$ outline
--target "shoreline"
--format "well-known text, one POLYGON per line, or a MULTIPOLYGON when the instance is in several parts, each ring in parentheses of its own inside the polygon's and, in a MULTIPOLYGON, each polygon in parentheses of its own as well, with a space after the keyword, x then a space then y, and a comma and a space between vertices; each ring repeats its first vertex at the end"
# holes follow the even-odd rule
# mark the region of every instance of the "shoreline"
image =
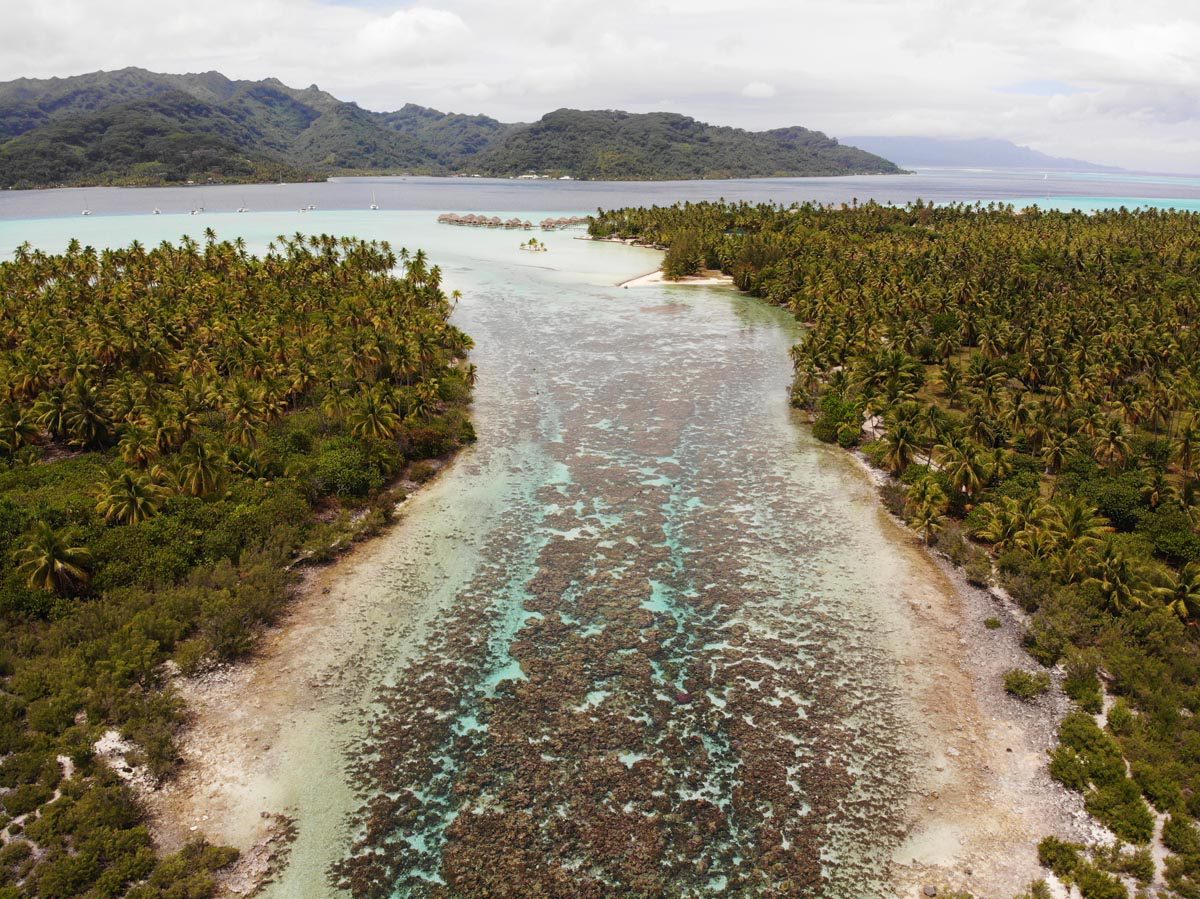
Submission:
POLYGON ((848 455, 871 485, 879 515, 898 540, 908 544, 938 587, 933 597, 906 597, 916 644, 899 647, 905 688, 921 718, 919 762, 925 776, 911 798, 906 836, 893 853, 892 874, 897 897, 924 897, 930 885, 938 891, 970 891, 974 896, 1006 899, 1026 889, 1031 881, 1045 879, 1057 898, 1069 895, 1037 860, 1037 843, 1046 835, 1082 842, 1104 841, 1112 837, 1085 812, 1082 797, 1049 778, 1046 752, 1057 744, 1057 726, 1072 704, 1061 691, 1062 671, 1053 672, 1054 688, 1034 701, 1024 702, 1005 693, 1002 680, 1005 671, 1034 665, 1021 643, 1027 617, 1017 606, 994 591, 970 585, 959 568, 931 547, 883 505, 877 490, 890 479, 853 451, 848 455), (1001 627, 993 629, 985 625, 987 618, 999 618, 1001 627))
MULTIPOLYGON (((308 752, 310 739, 339 746, 345 734, 320 730, 333 718, 339 726, 352 727, 357 720, 344 709, 364 707, 363 696, 373 695, 382 675, 378 659, 370 658, 371 648, 386 632, 397 659, 423 639, 428 609, 406 608, 412 619, 400 628, 386 612, 393 598, 372 593, 370 586, 380 568, 387 566, 411 512, 436 494, 451 463, 464 455, 462 449, 440 461, 437 473, 411 490, 397 506, 394 519, 378 533, 352 544, 327 563, 306 567, 292 588, 292 597, 278 620, 261 634, 253 651, 244 659, 215 666, 193 677, 175 676, 169 685, 187 708, 187 723, 177 736, 181 767, 157 786, 137 790, 154 843, 160 852, 176 851, 197 837, 238 849, 239 859, 218 874, 218 896, 257 895, 287 867, 296 831, 297 803, 280 789, 277 771, 324 757, 324 752, 308 752)), ((321 823, 321 839, 338 839, 345 824, 338 815, 321 823)), ((314 883, 326 883, 323 870, 314 883)), ((347 783, 343 793, 353 795, 347 783)))
POLYGON ((623 288, 654 286, 696 286, 735 287, 733 278, 714 270, 707 270, 702 274, 688 275, 676 280, 670 280, 666 278, 660 268, 653 271, 619 283, 616 286, 623 288))

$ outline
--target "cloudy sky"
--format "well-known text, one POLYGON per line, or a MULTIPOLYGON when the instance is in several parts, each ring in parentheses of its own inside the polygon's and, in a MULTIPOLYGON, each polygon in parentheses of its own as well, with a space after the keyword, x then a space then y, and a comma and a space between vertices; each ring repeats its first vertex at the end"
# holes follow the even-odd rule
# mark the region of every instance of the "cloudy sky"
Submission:
POLYGON ((715 123, 757 128, 799 124, 837 134, 885 134, 1007 138, 1055 154, 1160 171, 1200 172, 1200 4, 1193 0, 666 0, 430 0, 413 4, 388 0, 0 0, 0 79, 64 75, 134 65, 167 72, 218 70, 232 77, 256 79, 273 75, 294 86, 314 84, 370 109, 392 109, 410 101, 450 111, 483 112, 506 121, 529 120, 560 106, 678 111, 715 123))

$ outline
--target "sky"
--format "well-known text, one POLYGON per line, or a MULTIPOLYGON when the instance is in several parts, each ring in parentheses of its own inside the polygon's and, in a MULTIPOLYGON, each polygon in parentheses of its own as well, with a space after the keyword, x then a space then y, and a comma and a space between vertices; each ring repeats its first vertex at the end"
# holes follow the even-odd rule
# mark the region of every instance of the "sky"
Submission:
POLYGON ((557 107, 677 111, 714 123, 754 129, 804 124, 835 136, 853 134, 1004 138, 1056 155, 1154 171, 1200 172, 1200 3, 1190 0, 791 0, 447 0, 411 3, 388 0, 0 0, 0 79, 61 76, 134 65, 161 72, 219 71, 233 78, 258 79, 273 76, 297 88, 313 84, 369 109, 390 111, 409 101, 447 111, 487 114, 505 121, 530 121, 557 107))

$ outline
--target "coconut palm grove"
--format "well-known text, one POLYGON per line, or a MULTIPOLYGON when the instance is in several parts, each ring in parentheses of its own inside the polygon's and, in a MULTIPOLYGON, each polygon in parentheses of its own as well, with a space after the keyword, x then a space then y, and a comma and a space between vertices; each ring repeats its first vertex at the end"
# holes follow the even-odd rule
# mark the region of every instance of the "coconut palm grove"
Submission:
POLYGON ((205 659, 238 657, 283 606, 294 566, 327 558, 389 521, 404 484, 429 477, 432 461, 474 436, 465 412, 474 375, 464 358, 471 341, 447 321, 454 301, 440 287, 440 271, 420 253, 395 252, 385 244, 321 236, 280 237, 262 257, 249 256, 242 241, 222 242, 209 230, 204 241, 100 251, 74 243, 58 256, 24 247, 0 268, 0 635, 0 778, 5 836, 0 852, 0 896, 206 896, 214 889, 209 873, 237 853, 198 841, 172 857, 156 857, 141 813, 125 785, 91 748, 106 731, 117 730, 140 748, 126 763, 160 776, 177 764, 172 742, 183 708, 162 681, 164 669, 194 670, 205 659))
POLYGON ((1200 337, 1196 329, 1200 283, 1200 220, 1195 213, 1124 209, 1088 214, 974 205, 896 207, 857 202, 839 207, 705 203, 599 212, 590 228, 595 237, 629 239, 668 250, 664 270, 676 277, 712 268, 731 274, 739 288, 792 311, 805 328, 794 350, 793 404, 809 416, 816 436, 855 450, 895 477, 883 500, 931 545, 964 568, 967 578, 1019 603, 1028 613, 1029 669, 1009 672, 1006 689, 1028 699, 1048 689, 1045 668, 1066 666, 1064 689, 1078 708, 1064 719, 1049 764, 1052 777, 1084 796, 1087 810, 1119 838, 1101 852, 1049 837, 1038 847, 1041 862, 1085 897, 1126 897, 1119 873, 1149 886, 1156 870, 1148 846, 1157 836, 1169 851, 1165 877, 1172 896, 1200 897, 1200 727, 1194 714, 1200 707, 1200 502, 1195 475, 1200 456, 1200 337))

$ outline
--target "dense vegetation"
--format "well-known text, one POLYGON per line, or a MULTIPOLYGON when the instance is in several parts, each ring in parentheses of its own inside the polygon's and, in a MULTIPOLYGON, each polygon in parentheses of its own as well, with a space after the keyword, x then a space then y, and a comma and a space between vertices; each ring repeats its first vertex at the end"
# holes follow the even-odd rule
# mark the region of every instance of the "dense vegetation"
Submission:
POLYGON ((22 249, 0 268, 0 693, 0 896, 201 897, 212 891, 211 871, 230 862, 230 853, 198 843, 171 858, 156 858, 138 808, 121 777, 93 748, 112 729, 137 747, 127 766, 162 777, 176 762, 172 738, 181 710, 168 681, 174 665, 186 672, 244 652, 287 599, 289 567, 321 557, 387 521, 398 495, 385 487, 401 475, 418 479, 430 470, 424 462, 473 437, 466 411, 474 371, 464 360, 469 338, 447 323, 451 304, 423 253, 395 255, 387 245, 324 237, 280 238, 261 259, 209 233, 203 247, 192 241, 100 252, 73 244, 62 256, 22 249))
POLYGON ((585 111, 560 109, 529 125, 516 128, 503 140, 483 154, 480 163, 487 171, 502 173, 537 171, 563 172, 581 178, 617 180, 769 177, 780 175, 840 175, 860 173, 894 173, 900 170, 890 162, 852 147, 845 147, 823 134, 798 127, 755 133, 733 128, 711 126, 682 115, 667 113, 631 114, 618 111, 585 111))
MULTIPOLYGON (((1170 817, 1161 839, 1173 853, 1164 874, 1176 896, 1200 897, 1200 716, 1200 663, 1196 626, 1200 619, 1200 509, 1195 477, 1200 460, 1200 331, 1200 216, 1188 213, 1118 210, 1091 215, 975 206, 895 208, 856 204, 839 208, 705 204, 599 213, 591 227, 596 236, 620 235, 668 247, 667 266, 678 275, 707 265, 730 273, 740 288, 792 310, 807 328, 795 350, 794 404, 811 412, 817 437, 862 450, 899 480, 886 497, 920 534, 964 567, 969 580, 1000 585, 1031 614, 1026 641, 1031 655, 1044 666, 1064 665, 1063 688, 1081 709, 1064 720, 1049 770, 1123 841, 1141 847, 1155 836, 1153 809, 1170 817), (1116 699, 1105 716, 1105 693, 1116 699)), ((1053 868, 1090 896, 1125 896, 1113 858, 1065 844, 1048 848, 1053 868)), ((1033 700, 1046 681, 1021 671, 1006 679, 1012 693, 1033 700)))
POLYGON ((899 171, 890 162, 799 127, 760 133, 709 126, 679 115, 559 110, 530 125, 506 125, 488 117, 446 114, 409 103, 396 112, 376 113, 339 100, 314 86, 298 91, 276 80, 232 81, 215 72, 190 75, 165 75, 132 68, 58 79, 0 82, 0 188, 107 183, 153 184, 189 180, 253 180, 318 177, 334 173, 401 171, 432 174, 464 172, 514 176, 531 171, 615 179, 827 175, 899 171))
POLYGON ((246 126, 212 106, 177 90, 148 99, 137 100, 91 112, 58 118, 32 132, 0 144, 0 171, 5 182, 19 187, 76 183, 99 184, 122 183, 153 184, 213 179, 227 181, 299 180, 304 172, 261 151, 248 150, 250 131, 246 126))

